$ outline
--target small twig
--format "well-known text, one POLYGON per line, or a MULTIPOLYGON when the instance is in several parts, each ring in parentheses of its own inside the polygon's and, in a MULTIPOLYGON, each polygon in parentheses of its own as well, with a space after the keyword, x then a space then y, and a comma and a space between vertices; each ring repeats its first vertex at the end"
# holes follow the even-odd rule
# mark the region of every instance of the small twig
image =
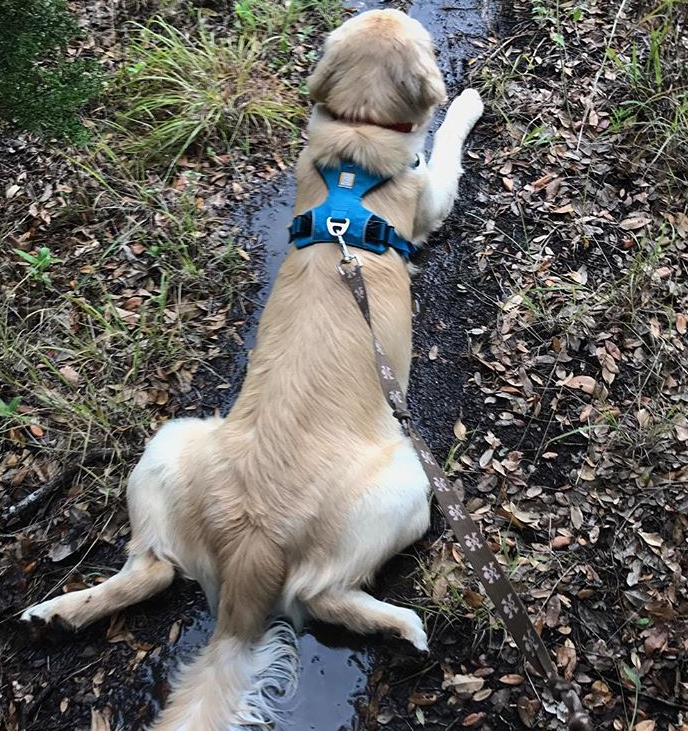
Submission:
MULTIPOLYGON (((637 692, 638 697, 646 700, 650 700, 666 707, 683 711, 688 711, 688 705, 679 703, 639 690, 637 692)), ((630 690, 628 687, 618 680, 596 669, 596 671, 605 683, 611 684, 617 686, 618 688, 630 690)), ((590 661, 585 651, 583 654, 587 662, 593 667, 595 666, 590 661)))
POLYGON ((80 463, 66 469, 52 479, 45 483, 15 504, 4 510, 0 516, 0 524, 8 527, 15 524, 20 520, 37 509, 41 501, 53 495, 53 493, 71 483, 83 468, 105 461, 114 456, 115 452, 113 449, 101 449, 88 452, 80 463))

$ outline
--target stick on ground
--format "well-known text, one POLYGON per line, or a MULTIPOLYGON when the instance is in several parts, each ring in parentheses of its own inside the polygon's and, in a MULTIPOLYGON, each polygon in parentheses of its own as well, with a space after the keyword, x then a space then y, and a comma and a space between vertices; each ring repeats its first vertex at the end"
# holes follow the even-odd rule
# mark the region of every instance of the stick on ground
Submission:
POLYGON ((103 462, 114 456, 114 449, 100 449, 89 451, 79 463, 64 470, 52 479, 42 485, 15 504, 5 509, 0 516, 0 524, 7 527, 15 525, 22 519, 32 514, 39 506, 44 499, 51 497, 54 492, 70 484, 84 468, 103 462))

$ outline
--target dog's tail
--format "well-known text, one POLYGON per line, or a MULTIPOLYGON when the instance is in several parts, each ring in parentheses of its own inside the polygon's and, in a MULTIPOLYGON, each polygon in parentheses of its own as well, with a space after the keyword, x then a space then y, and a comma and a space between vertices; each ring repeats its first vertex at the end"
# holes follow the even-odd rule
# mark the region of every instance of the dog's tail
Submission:
POLYGON ((167 705, 151 731, 226 731, 247 726, 267 727, 280 715, 276 704, 294 693, 296 687, 298 668, 295 634, 290 625, 284 622, 275 623, 262 633, 267 617, 280 595, 285 573, 282 555, 273 542, 258 529, 243 530, 226 559, 220 559, 223 577, 216 629, 208 645, 194 662, 184 668, 167 705))

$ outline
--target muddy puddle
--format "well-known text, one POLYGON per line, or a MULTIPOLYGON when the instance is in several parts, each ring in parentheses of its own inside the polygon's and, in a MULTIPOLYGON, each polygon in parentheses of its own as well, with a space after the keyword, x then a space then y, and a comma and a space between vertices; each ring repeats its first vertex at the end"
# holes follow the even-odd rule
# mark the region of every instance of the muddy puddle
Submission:
MULTIPOLYGON (((365 651, 347 646, 356 643, 356 638, 322 627, 317 637, 311 633, 304 633, 299 639, 299 654, 301 667, 298 697, 282 710, 282 719, 277 727, 277 731, 337 731, 350 728, 355 711, 355 699, 364 693, 371 662, 365 651)), ((208 642, 214 627, 214 621, 207 612, 199 609, 191 614, 190 621, 182 631, 169 660, 173 662, 190 658, 208 642)), ((163 668, 159 662, 143 670, 153 688, 161 684, 163 668)))
MULTIPOLYGON (((395 652, 402 649, 373 637, 362 641, 347 633, 330 629, 304 633, 299 640, 301 671, 297 696, 286 711, 277 731, 337 731, 366 726, 358 721, 357 702, 370 693, 368 679, 380 666, 393 662, 395 652)), ((295 191, 293 177, 286 176, 266 187, 257 200, 265 202, 250 212, 231 221, 245 229, 248 235, 240 243, 261 266, 260 284, 251 295, 252 311, 241 333, 245 346, 245 354, 237 355, 235 387, 224 392, 223 412, 229 410, 240 388, 247 359, 246 353, 254 346, 258 320, 288 246, 287 233, 295 191)), ((460 91, 463 72, 470 59, 480 54, 482 40, 488 35, 498 7, 498 0, 474 0, 470 2, 453 2, 449 0, 418 0, 406 10, 429 29, 435 40, 450 99, 460 91)), ((180 660, 186 659, 206 643, 212 631, 214 620, 199 606, 190 613, 190 619, 164 660, 144 664, 142 671, 154 688, 159 687, 161 677, 180 660)), ((413 330, 434 328, 424 317, 426 292, 437 284, 435 266, 429 266, 413 287, 417 314, 413 330)), ((385 2, 360 2, 349 5, 356 11, 389 7, 385 2)), ((423 398, 415 399, 423 432, 423 398)), ((422 256, 422 265, 432 264, 433 254, 422 256)), ((441 111, 433 129, 442 119, 441 111)), ((433 258, 443 257, 438 251, 433 258)), ((152 706, 160 702, 154 698, 152 706)))

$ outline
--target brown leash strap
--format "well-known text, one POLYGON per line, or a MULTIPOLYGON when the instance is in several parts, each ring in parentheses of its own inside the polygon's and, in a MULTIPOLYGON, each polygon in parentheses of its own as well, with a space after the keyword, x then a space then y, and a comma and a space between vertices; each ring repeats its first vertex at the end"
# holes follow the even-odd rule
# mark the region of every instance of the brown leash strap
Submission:
POLYGON ((392 367, 372 330, 368 298, 359 262, 354 258, 343 260, 339 267, 340 274, 352 292, 356 302, 371 331, 378 374, 384 395, 403 431, 411 440, 436 498, 465 555, 512 636, 529 663, 545 678, 555 698, 563 700, 569 711, 569 731, 592 731, 593 726, 572 685, 560 677, 544 643, 534 627, 523 604, 463 503, 461 492, 450 480, 434 458, 426 443, 413 427, 405 396, 392 367))

